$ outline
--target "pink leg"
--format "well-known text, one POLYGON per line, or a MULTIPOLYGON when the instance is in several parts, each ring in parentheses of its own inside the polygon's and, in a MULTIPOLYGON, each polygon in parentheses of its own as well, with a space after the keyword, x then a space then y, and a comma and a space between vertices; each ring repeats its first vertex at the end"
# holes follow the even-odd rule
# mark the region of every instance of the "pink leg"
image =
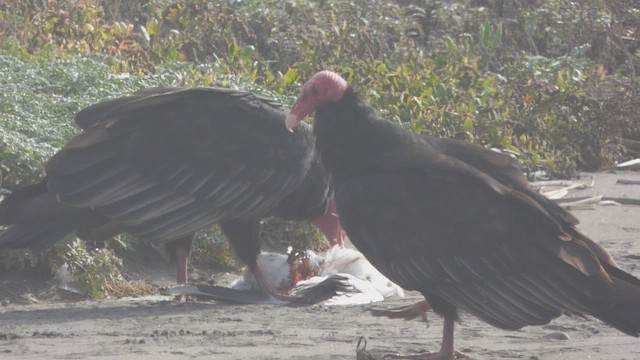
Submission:
POLYGON ((393 355, 391 354, 385 355, 383 359, 405 359, 428 360, 439 360, 462 359, 470 359, 468 356, 454 348, 454 321, 445 317, 443 329, 443 336, 442 345, 440 351, 436 353, 425 352, 420 354, 398 355, 393 355))
POLYGON ((177 280, 177 284, 187 284, 188 259, 188 252, 186 253, 179 247, 176 252, 176 258, 177 280))
MULTIPOLYGON (((175 242, 174 245, 175 256, 177 275, 177 284, 181 285, 187 283, 188 277, 188 261, 191 250, 192 244, 192 237, 190 237, 181 239, 175 242)), ((192 301, 195 299, 186 295, 180 295, 176 296, 176 300, 180 302, 192 301)))

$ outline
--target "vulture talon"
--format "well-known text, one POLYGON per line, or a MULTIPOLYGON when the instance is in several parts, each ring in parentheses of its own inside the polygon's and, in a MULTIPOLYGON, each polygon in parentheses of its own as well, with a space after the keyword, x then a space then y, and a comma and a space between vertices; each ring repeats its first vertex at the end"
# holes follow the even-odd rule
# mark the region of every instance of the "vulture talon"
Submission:
POLYGON ((424 352, 426 353, 400 355, 398 354, 388 354, 383 357, 383 359, 404 359, 427 360, 443 360, 460 359, 464 359, 471 360, 471 358, 465 354, 459 351, 454 349, 453 354, 441 354, 440 352, 436 353, 424 352))
POLYGON ((366 350, 367 342, 367 340, 365 336, 361 336, 358 341, 356 351, 356 360, 375 360, 377 359, 366 350))
POLYGON ((453 320, 447 319, 445 317, 443 328, 443 338, 440 351, 436 353, 427 352, 416 354, 400 355, 388 354, 383 357, 383 359, 405 359, 428 360, 439 360, 462 359, 470 359, 467 355, 455 349, 454 344, 454 324, 453 320))

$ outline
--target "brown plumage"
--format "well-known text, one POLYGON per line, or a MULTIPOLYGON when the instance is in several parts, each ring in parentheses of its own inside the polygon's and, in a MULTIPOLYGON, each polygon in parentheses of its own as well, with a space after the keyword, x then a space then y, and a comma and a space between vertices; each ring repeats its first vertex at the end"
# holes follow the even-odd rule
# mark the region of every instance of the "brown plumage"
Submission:
POLYGON ((291 220, 315 220, 331 243, 342 243, 342 230, 333 210, 331 181, 317 155, 310 126, 290 133, 283 124, 285 113, 277 102, 247 92, 217 88, 156 88, 142 91, 130 96, 102 102, 77 113, 76 122, 83 130, 45 164, 46 178, 40 183, 16 191, 0 204, 0 223, 9 226, 0 236, 0 248, 30 247, 36 251, 46 248, 70 233, 77 232, 81 237, 100 240, 125 232, 170 248, 178 257, 178 283, 186 282, 186 263, 195 230, 218 223, 239 256, 254 271, 258 271, 255 262, 260 249, 259 222, 262 217, 274 216, 291 220))
POLYGON ((458 317, 458 309, 462 309, 499 328, 513 330, 529 325, 542 325, 563 314, 591 315, 632 336, 640 336, 640 279, 620 269, 603 248, 576 229, 577 220, 552 202, 530 189, 523 176, 514 170, 513 160, 473 145, 456 141, 417 136, 379 117, 342 78, 332 72, 320 72, 306 83, 287 120, 288 127, 293 127, 306 115, 315 111, 314 127, 318 148, 328 171, 334 175, 337 205, 342 224, 354 245, 385 275, 404 288, 421 292, 434 310, 446 318, 442 351, 428 358, 448 358, 454 355, 453 340, 453 323, 458 317))

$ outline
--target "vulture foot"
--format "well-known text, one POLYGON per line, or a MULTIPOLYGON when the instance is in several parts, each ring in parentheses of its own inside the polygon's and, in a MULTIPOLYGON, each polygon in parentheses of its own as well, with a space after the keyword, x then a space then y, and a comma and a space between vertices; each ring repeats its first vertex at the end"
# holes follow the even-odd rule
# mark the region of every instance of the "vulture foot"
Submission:
MULTIPOLYGON (((181 242, 176 242, 176 248, 175 252, 176 256, 177 282, 178 285, 184 285, 187 283, 188 275, 188 261, 190 253, 191 243, 192 242, 188 242, 188 244, 181 242)), ((176 295, 174 300, 180 303, 195 302, 195 297, 187 295, 176 295)))
POLYGON ((444 318, 442 345, 440 351, 436 353, 427 352, 418 354, 400 355, 389 354, 384 356, 383 359, 405 359, 428 360, 439 360, 462 359, 470 359, 467 355, 455 349, 454 344, 454 320, 446 317, 444 318))
POLYGON ((454 349, 452 353, 440 351, 436 353, 424 352, 426 353, 414 354, 402 355, 388 354, 383 357, 383 359, 404 359, 427 360, 439 360, 462 359, 466 359, 470 360, 471 358, 466 355, 458 350, 454 349))
POLYGON ((356 351, 356 360, 375 360, 377 359, 366 350, 367 341, 366 337, 362 336, 361 336, 358 341, 356 351))

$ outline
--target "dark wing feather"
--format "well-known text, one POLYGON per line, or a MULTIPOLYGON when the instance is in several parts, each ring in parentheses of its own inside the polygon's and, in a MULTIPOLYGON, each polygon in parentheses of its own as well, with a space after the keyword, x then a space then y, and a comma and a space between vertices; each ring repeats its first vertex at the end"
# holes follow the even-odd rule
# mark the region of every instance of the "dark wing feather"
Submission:
POLYGON ((455 159, 459 160, 489 175, 495 180, 506 186, 514 188, 533 198, 540 204, 545 207, 546 211, 553 214, 559 220, 564 221, 568 225, 575 225, 580 222, 572 215, 560 207, 555 202, 547 201, 542 194, 532 190, 528 181, 524 175, 520 163, 513 157, 467 142, 459 140, 446 138, 438 138, 430 136, 422 136, 421 139, 435 150, 455 159))
POLYGON ((136 235, 157 240, 171 241, 211 224, 231 218, 249 218, 265 215, 302 181, 311 164, 313 141, 308 128, 304 126, 291 135, 282 124, 285 114, 278 103, 245 92, 223 89, 177 89, 161 88, 95 105, 80 112, 76 120, 84 130, 47 163, 48 187, 62 203, 76 207, 89 207, 136 235))
POLYGON ((355 176, 336 184, 338 207, 342 223, 354 243, 374 265, 393 281, 406 288, 421 291, 437 311, 453 317, 457 306, 496 326, 507 329, 516 329, 525 325, 544 324, 562 313, 591 313, 612 306, 614 298, 611 282, 589 245, 564 233, 563 224, 532 198, 517 189, 511 188, 465 163, 427 148, 407 146, 395 154, 391 152, 371 163, 362 165, 355 176))

